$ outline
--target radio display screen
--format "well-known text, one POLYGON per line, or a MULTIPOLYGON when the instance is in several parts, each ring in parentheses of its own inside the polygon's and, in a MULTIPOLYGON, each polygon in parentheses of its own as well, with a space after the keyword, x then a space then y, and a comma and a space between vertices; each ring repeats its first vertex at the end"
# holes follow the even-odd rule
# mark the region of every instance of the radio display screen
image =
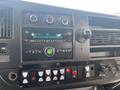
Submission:
POLYGON ((64 35, 60 33, 51 33, 53 34, 49 33, 31 33, 32 38, 35 39, 63 39, 64 37, 64 35))

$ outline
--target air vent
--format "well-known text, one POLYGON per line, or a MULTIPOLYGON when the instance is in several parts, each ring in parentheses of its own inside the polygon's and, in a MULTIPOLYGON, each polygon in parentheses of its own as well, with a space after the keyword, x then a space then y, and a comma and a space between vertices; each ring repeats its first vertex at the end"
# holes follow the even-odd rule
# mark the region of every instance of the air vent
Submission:
POLYGON ((113 31, 92 31, 92 35, 93 34, 90 40, 90 45, 120 45, 120 31, 115 31, 117 32, 113 31))
POLYGON ((120 29, 120 19, 116 19, 103 17, 97 17, 89 16, 89 23, 90 27, 94 27, 105 28, 111 28, 112 29, 113 28, 120 29))
POLYGON ((105 59, 103 60, 108 59, 115 59, 120 58, 120 30, 118 29, 99 29, 95 28, 97 29, 92 30, 92 36, 90 40, 90 54, 91 60, 100 60, 105 59))
POLYGON ((0 39, 11 39, 13 36, 13 12, 11 8, 0 8, 0 39))

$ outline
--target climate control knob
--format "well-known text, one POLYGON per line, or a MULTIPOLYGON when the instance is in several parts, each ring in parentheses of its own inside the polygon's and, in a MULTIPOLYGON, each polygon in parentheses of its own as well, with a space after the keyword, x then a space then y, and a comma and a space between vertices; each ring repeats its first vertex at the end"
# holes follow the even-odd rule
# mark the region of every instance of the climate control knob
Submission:
POLYGON ((51 24, 55 23, 54 22, 54 19, 52 15, 51 17, 50 15, 46 17, 46 23, 51 24))
POLYGON ((37 23, 38 19, 37 15, 33 14, 31 14, 29 18, 31 22, 35 23, 36 21, 37 23))
POLYGON ((55 55, 55 48, 51 47, 46 47, 44 50, 45 55, 49 57, 51 57, 55 55))
POLYGON ((63 16, 61 19, 61 23, 66 26, 67 25, 69 24, 69 18, 67 16, 63 16))
POLYGON ((92 34, 92 32, 88 29, 83 29, 76 31, 75 36, 76 36, 76 40, 81 43, 90 38, 92 34))

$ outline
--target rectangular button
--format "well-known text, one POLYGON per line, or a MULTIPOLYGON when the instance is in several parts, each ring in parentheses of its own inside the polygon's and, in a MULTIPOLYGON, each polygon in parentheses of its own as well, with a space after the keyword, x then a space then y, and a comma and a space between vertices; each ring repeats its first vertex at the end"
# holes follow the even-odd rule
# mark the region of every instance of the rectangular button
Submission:
POLYGON ((67 67, 66 70, 66 80, 68 80, 72 79, 72 71, 71 67, 67 67))
POLYGON ((65 74, 65 68, 61 68, 60 70, 60 74, 63 74, 61 75, 65 74))
POLYGON ((72 78, 77 79, 78 75, 78 72, 77 67, 73 66, 75 67, 72 67, 72 78))
POLYGON ((61 75, 60 78, 60 80, 65 80, 65 76, 63 75, 61 75))
POLYGON ((22 83, 24 84, 28 84, 28 80, 26 79, 24 79, 22 83))
POLYGON ((58 70, 53 70, 53 75, 56 76, 58 75, 58 70))
POLYGON ((51 77, 49 76, 46 77, 46 82, 47 82, 51 81, 51 77))
POLYGON ((28 72, 22 72, 22 74, 23 78, 27 78, 28 74, 28 72))
POLYGON ((36 70, 35 72, 34 70, 30 72, 30 79, 32 82, 36 82, 38 78, 37 77, 38 74, 36 70))
POLYGON ((40 76, 41 78, 44 74, 44 71, 38 71, 39 78, 40 76))
POLYGON ((43 82, 44 81, 43 78, 39 78, 38 82, 43 82))
POLYGON ((44 72, 46 72, 46 75, 49 75, 47 76, 51 75, 51 71, 52 70, 48 69, 44 72))

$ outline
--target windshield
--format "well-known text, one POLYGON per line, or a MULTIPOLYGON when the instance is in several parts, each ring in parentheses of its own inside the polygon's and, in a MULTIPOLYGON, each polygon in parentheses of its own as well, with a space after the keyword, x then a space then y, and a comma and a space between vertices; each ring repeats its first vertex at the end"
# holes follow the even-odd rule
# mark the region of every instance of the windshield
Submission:
POLYGON ((87 11, 101 13, 109 14, 114 15, 119 15, 120 13, 120 6, 118 2, 118 0, 23 0, 26 1, 34 2, 38 3, 50 5, 62 7, 75 9, 87 11))

